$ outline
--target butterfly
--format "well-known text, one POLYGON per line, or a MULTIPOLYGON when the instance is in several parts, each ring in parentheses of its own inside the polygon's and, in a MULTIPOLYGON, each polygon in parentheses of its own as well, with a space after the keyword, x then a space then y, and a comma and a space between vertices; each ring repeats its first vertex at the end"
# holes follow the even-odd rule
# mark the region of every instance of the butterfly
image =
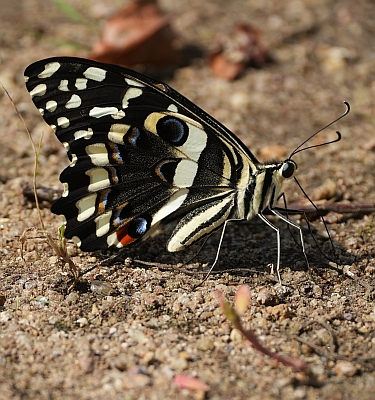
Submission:
POLYGON ((179 219, 167 243, 167 251, 174 252, 185 249, 226 225, 230 221, 243 221, 258 216, 277 232, 278 250, 277 270, 280 262, 280 230, 263 215, 266 209, 300 230, 302 245, 303 241, 301 228, 279 212, 275 204, 282 195, 283 182, 293 177, 298 167, 292 157, 308 139, 285 160, 278 162, 261 163, 239 139, 219 122, 183 96, 165 84, 126 68, 73 57, 57 57, 38 61, 28 66, 25 72, 26 86, 35 105, 67 151, 71 163, 59 176, 64 188, 62 196, 52 206, 51 211, 65 219, 65 237, 72 240, 84 251, 103 250, 113 246, 121 248, 135 244, 147 238, 155 229, 172 220, 179 219))

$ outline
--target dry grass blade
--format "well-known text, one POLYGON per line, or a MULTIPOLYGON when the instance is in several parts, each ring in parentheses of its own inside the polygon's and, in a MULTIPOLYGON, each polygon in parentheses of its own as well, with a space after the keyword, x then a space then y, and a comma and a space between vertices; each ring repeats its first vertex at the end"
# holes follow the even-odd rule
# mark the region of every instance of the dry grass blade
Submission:
MULTIPOLYGON (((9 93, 1 82, 0 83, 3 89, 13 106, 17 114, 24 126, 32 147, 34 154, 33 186, 34 197, 38 214, 41 230, 47 242, 58 256, 66 263, 69 265, 69 270, 74 274, 74 283, 70 286, 69 291, 74 287, 77 282, 79 275, 79 270, 67 253, 66 242, 64 235, 64 226, 60 227, 59 232, 59 239, 57 244, 50 234, 45 228, 41 212, 38 198, 36 181, 39 157, 43 138, 43 131, 41 134, 39 141, 38 146, 36 147, 26 123, 9 93)), ((22 246, 21 251, 22 254, 25 237, 24 233, 21 237, 22 246)), ((28 228, 25 232, 29 230, 34 228, 28 228)))

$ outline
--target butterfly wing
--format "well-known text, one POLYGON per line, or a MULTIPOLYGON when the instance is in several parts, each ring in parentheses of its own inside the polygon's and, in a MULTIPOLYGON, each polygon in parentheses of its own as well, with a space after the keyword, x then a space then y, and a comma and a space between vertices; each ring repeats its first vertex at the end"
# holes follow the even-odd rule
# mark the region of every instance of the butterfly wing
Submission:
POLYGON ((84 251, 126 246, 146 237, 161 223, 180 216, 180 221, 172 235, 168 245, 170 251, 180 250, 216 230, 232 215, 236 200, 236 183, 243 160, 256 164, 257 160, 237 138, 218 122, 170 87, 133 71, 120 67, 77 58, 59 57, 39 61, 29 66, 25 71, 26 85, 34 103, 66 149, 71 163, 61 174, 60 179, 64 187, 64 194, 52 207, 51 211, 66 218, 65 237, 73 239, 84 251))

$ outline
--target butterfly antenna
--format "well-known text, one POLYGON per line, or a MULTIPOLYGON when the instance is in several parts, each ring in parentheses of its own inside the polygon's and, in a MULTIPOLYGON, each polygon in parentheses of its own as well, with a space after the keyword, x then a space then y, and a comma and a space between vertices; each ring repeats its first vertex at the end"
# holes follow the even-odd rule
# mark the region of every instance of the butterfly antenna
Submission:
POLYGON ((308 149, 322 146, 337 142, 341 140, 341 133, 338 131, 336 131, 337 137, 336 139, 316 145, 306 146, 308 147, 301 147, 309 141, 319 133, 338 121, 347 115, 350 111, 350 105, 348 102, 344 101, 346 108, 345 112, 334 120, 325 126, 314 133, 304 141, 290 154, 289 159, 290 159, 296 154, 300 152, 308 149))

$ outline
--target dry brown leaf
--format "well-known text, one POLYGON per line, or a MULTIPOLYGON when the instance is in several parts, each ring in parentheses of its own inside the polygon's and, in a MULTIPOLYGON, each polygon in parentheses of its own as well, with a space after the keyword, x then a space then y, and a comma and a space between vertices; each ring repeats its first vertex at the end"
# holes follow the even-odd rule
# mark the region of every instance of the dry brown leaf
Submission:
POLYGON ((169 24, 169 18, 160 9, 157 4, 157 0, 139 0, 131 3, 122 8, 113 16, 108 21, 103 30, 101 39, 95 44, 90 58, 102 62, 117 64, 128 66, 140 65, 149 66, 170 66, 177 65, 180 59, 178 51, 174 48, 173 43, 174 35, 169 24))
POLYGON ((234 80, 246 67, 250 66, 260 68, 270 59, 264 46, 261 41, 261 32, 250 25, 241 23, 236 25, 233 34, 229 37, 224 38, 223 36, 218 36, 218 48, 209 57, 209 63, 214 75, 229 80, 234 80))

